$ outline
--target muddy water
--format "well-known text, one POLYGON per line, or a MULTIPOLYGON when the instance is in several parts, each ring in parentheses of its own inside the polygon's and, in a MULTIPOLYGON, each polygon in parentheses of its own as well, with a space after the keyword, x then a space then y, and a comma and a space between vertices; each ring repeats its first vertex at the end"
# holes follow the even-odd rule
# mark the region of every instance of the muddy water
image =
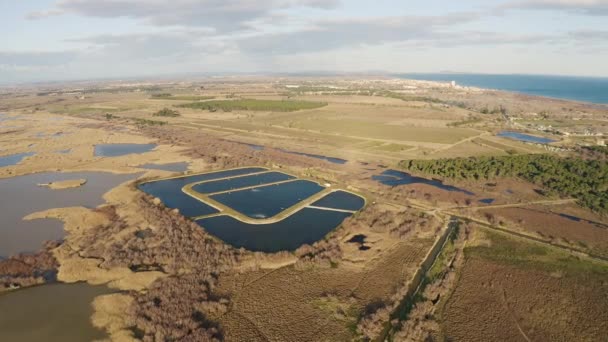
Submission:
POLYGON ((176 162, 178 163, 157 164, 153 163, 149 163, 138 166, 139 168, 153 170, 158 170, 174 172, 184 172, 188 170, 189 163, 185 162, 176 162))
POLYGON ((74 173, 43 173, 4 179, 0 179, 0 218, 0 255, 5 257, 22 252, 30 252, 38 250, 46 240, 59 240, 64 236, 63 223, 58 220, 48 219, 26 221, 22 220, 23 217, 35 212, 55 208, 75 206, 95 207, 103 203, 102 195, 111 189, 126 181, 134 179, 141 174, 118 175, 100 172, 78 172, 74 173), (55 181, 86 178, 87 182, 83 187, 61 190, 53 190, 36 185, 55 181))
POLYGON ((56 284, 41 286, 15 291, 0 295, 0 341, 14 342, 29 341, 54 341, 71 342, 92 341, 106 337, 104 332, 94 327, 91 322, 91 317, 93 313, 92 301, 97 296, 112 292, 106 287, 80 284, 56 284))
POLYGON ((127 155, 132 154, 138 154, 148 152, 156 148, 157 144, 142 144, 123 143, 119 144, 103 144, 95 145, 94 152, 94 156, 105 157, 115 157, 127 155))

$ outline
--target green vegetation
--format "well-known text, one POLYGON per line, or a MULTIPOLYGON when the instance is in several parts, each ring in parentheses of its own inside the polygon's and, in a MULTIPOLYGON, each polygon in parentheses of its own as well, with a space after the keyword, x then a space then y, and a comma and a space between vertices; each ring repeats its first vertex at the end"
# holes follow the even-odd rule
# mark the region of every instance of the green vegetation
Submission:
POLYGON ((520 268, 531 268, 541 270, 547 272, 564 272, 569 275, 575 275, 589 273, 593 273, 604 276, 608 275, 608 269, 604 265, 576 257, 566 252, 562 251, 535 243, 516 238, 511 237, 502 233, 484 229, 484 238, 491 242, 489 246, 483 245, 469 247, 465 248, 465 255, 467 258, 474 257, 478 257, 496 262, 514 265, 520 268))
POLYGON ((482 122, 482 119, 477 117, 471 117, 461 121, 449 123, 448 126, 451 127, 458 127, 460 126, 474 124, 482 122))
POLYGON ((169 93, 163 93, 159 94, 154 94, 150 97, 153 99, 175 100, 186 101, 201 101, 213 99, 216 97, 210 96, 188 95, 173 95, 169 93))
POLYGON ((153 116, 168 117, 176 117, 180 116, 180 113, 178 111, 169 109, 167 108, 165 108, 153 114, 153 116))
POLYGON ((147 125, 152 126, 156 125, 160 126, 165 125, 168 123, 164 121, 151 120, 138 118, 134 118, 133 121, 134 121, 136 125, 143 126, 147 125))
POLYGON ((608 162, 597 160, 586 160, 578 158, 562 158, 557 156, 545 154, 532 155, 526 154, 495 157, 462 158, 431 160, 419 160, 401 161, 400 166, 406 170, 455 179, 490 179, 500 177, 519 177, 544 187, 563 196, 571 196, 578 199, 580 204, 597 212, 608 214, 608 162))
POLYGON ((487 108, 489 107, 485 107, 480 110, 480 113, 485 114, 499 114, 506 115, 507 113, 507 109, 503 106, 502 105, 498 107, 495 107, 492 109, 487 108))
POLYGON ((220 110, 227 112, 234 110, 265 111, 269 111, 288 112, 307 109, 313 109, 322 107, 327 105, 327 103, 302 101, 289 101, 267 100, 244 99, 240 100, 230 100, 224 101, 218 100, 214 101, 198 102, 180 105, 179 107, 206 110, 214 112, 220 110))

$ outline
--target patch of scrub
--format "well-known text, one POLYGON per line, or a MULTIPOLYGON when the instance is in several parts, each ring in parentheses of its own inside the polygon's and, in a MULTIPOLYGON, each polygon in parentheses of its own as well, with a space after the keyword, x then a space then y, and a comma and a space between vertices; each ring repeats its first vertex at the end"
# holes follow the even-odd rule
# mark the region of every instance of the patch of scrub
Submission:
POLYGON ((342 223, 344 219, 353 215, 349 213, 309 208, 304 208, 283 220, 275 223, 259 225, 245 223, 234 218, 226 215, 197 220, 196 222, 208 232, 236 248, 245 248, 249 250, 271 253, 282 251, 292 251, 305 244, 311 244, 318 241, 342 223))
POLYGON ((372 176, 372 179, 377 181, 384 185, 390 186, 392 187, 401 185, 418 184, 423 184, 430 185, 443 190, 454 192, 460 192, 464 193, 468 195, 474 195, 474 193, 454 186, 446 185, 442 182, 438 180, 432 180, 424 178, 413 176, 408 173, 389 169, 385 171, 380 175, 376 175, 372 176))
POLYGON ((345 191, 340 190, 331 193, 327 195, 321 199, 313 203, 312 206, 344 210, 359 211, 365 204, 365 200, 361 197, 345 191))
POLYGON ((112 292, 105 286, 93 286, 82 283, 77 284, 54 284, 34 287, 15 291, 0 295, 0 341, 50 341, 75 342, 99 340, 107 337, 105 333, 92 325, 91 318, 93 311, 92 303, 95 297, 112 292))
POLYGON ((229 179, 211 181, 195 185, 192 189, 197 192, 204 194, 207 194, 232 190, 261 185, 295 179, 295 177, 281 172, 270 172, 261 174, 241 176, 229 179))
POLYGON ((188 169, 188 165, 190 165, 186 162, 176 162, 178 163, 173 163, 159 164, 149 163, 138 166, 138 168, 153 170, 158 170, 174 172, 184 172, 188 169))
POLYGON ((526 142, 545 144, 551 143, 557 141, 548 138, 535 136, 517 132, 509 131, 502 131, 497 134, 497 136, 515 140, 526 142))
POLYGON ((71 151, 71 149, 64 149, 66 150, 61 150, 55 151, 55 153, 62 154, 69 154, 71 151))
POLYGON ((231 208, 251 218, 269 218, 323 190, 325 188, 315 182, 304 180, 297 180, 291 182, 257 187, 252 189, 243 190, 225 193, 210 196, 210 198, 231 208))
POLYGON ((32 252, 40 249, 44 241, 53 240, 59 240, 64 237, 63 222, 54 219, 24 220, 22 219, 29 214, 54 208, 75 206, 96 207, 104 202, 102 196, 111 189, 126 181, 136 178, 141 174, 118 175, 100 172, 79 172, 75 173, 42 173, 10 178, 0 179, 0 194, 10 194, 10 200, 0 200, 0 215, 2 219, 0 226, 0 256, 8 256, 23 252, 32 252), (80 187, 58 191, 36 185, 65 181, 74 179, 87 179, 87 183, 80 187))
POLYGON ((25 152, 27 153, 22 153, 5 156, 0 157, 0 167, 5 167, 15 165, 17 164, 27 157, 29 157, 35 155, 35 153, 33 152, 25 152))
POLYGON ((95 145, 94 155, 98 157, 115 157, 127 155, 132 154, 139 154, 151 151, 158 145, 154 144, 139 144, 121 143, 119 144, 101 144, 95 145))
POLYGON ((192 183, 242 175, 265 171, 269 171, 264 168, 243 168, 231 170, 192 175, 143 183, 138 186, 140 190, 150 195, 160 199, 167 207, 179 210, 181 214, 188 217, 192 217, 212 214, 218 212, 216 209, 184 193, 181 189, 185 186, 192 183))

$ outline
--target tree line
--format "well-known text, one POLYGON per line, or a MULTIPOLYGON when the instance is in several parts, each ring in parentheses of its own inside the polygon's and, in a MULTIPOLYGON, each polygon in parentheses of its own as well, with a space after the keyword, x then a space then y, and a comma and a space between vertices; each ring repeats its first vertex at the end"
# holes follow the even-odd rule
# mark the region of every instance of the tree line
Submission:
POLYGON ((455 179, 480 180, 493 179, 503 177, 519 177, 563 196, 575 197, 581 205, 603 214, 608 214, 608 162, 601 160, 591 160, 571 157, 565 158, 547 154, 532 154, 530 155, 514 155, 494 157, 480 157, 428 160, 410 160, 401 162, 400 166, 409 171, 455 179))

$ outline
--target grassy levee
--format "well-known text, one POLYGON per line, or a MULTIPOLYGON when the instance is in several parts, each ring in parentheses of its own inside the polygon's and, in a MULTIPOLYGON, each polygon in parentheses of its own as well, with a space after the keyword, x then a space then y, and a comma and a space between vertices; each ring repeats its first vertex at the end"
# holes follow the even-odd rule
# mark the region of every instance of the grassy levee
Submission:
POLYGON ((324 107, 328 103, 320 102, 298 101, 284 100, 286 101, 272 100, 242 99, 240 100, 218 100, 192 103, 179 105, 179 107, 213 111, 221 110, 227 112, 234 110, 257 111, 266 111, 287 112, 324 107))
POLYGON ((377 342, 388 341, 392 341, 393 336, 400 328, 400 324, 394 325, 391 322, 396 319, 400 322, 407 320, 408 315, 416 303, 422 299, 420 294, 428 284, 432 283, 439 275, 440 265, 437 261, 442 259, 442 255, 446 246, 458 236, 459 223, 458 219, 452 217, 442 235, 438 237, 433 246, 429 251, 417 270, 409 284, 407 293, 393 312, 383 332, 377 340, 377 342))

